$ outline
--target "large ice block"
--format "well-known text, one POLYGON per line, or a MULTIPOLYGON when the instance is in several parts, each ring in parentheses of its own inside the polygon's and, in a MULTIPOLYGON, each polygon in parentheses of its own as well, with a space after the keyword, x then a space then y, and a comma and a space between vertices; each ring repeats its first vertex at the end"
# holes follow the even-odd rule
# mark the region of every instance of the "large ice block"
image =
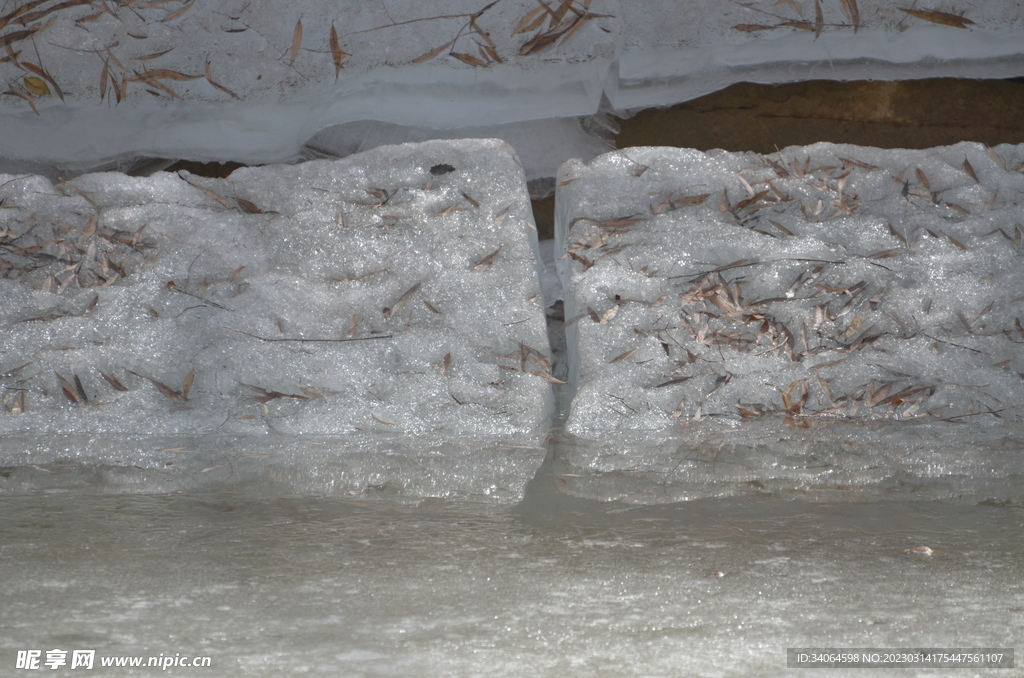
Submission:
POLYGON ((242 169, 222 181, 165 173, 144 180, 113 173, 89 175, 55 186, 38 176, 0 176, 0 268, 0 371, 3 387, 0 426, 7 452, 15 456, 46 436, 93 436, 123 440, 127 457, 176 445, 129 441, 131 436, 339 436, 402 437, 403 448, 440 447, 466 436, 522 437, 527 448, 550 414, 552 403, 543 302, 537 273, 536 238, 522 170, 512 149, 497 139, 385 146, 341 161, 242 169))
MULTIPOLYGON (((633 148, 607 154, 588 164, 568 162, 560 170, 555 233, 566 254, 558 263, 565 287, 570 382, 576 391, 566 429, 594 443, 569 454, 581 468, 620 472, 663 497, 681 498, 756 488, 833 488, 839 484, 880 486, 870 469, 880 469, 886 479, 963 473, 959 466, 985 467, 984 460, 1019 447, 1024 419, 1024 242, 1024 147, 965 144, 922 151, 884 150, 827 144, 788 148, 772 156, 659 148, 633 148), (858 455, 845 455, 848 443, 858 448, 858 455)), ((590 490, 640 496, 606 477, 590 490)), ((1019 477, 1019 466, 999 464, 1007 477, 1019 477)))

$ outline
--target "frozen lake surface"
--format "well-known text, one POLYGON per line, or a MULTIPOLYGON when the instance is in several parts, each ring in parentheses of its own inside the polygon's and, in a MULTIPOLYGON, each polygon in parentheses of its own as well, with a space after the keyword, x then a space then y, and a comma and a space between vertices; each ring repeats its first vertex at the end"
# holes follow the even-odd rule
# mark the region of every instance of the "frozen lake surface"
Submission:
MULTIPOLYGON (((5 602, 0 609, 0 673, 10 675, 18 649, 96 650, 96 656, 210 656, 213 676, 335 675, 356 676, 786 676, 786 647, 1011 647, 1024 636, 1024 514, 1020 501, 843 501, 813 501, 772 493, 645 506, 576 498, 560 491, 580 470, 566 464, 566 441, 556 441, 521 502, 512 506, 428 499, 412 504, 339 495, 270 495, 264 487, 208 486, 163 494, 98 494, 58 491, 0 495, 0 577, 5 602), (931 555, 911 551, 926 545, 931 555)), ((1000 670, 936 671, 914 675, 1014 675, 1000 670)), ((197 675, 202 669, 171 668, 167 675, 197 675)), ((872 675, 907 675, 897 668, 872 675)))

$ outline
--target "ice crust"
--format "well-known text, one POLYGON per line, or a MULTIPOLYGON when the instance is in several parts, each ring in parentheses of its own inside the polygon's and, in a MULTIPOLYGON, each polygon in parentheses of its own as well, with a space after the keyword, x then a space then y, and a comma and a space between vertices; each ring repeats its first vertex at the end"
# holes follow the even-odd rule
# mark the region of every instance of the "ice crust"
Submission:
POLYGON ((1005 145, 990 149, 973 142, 922 151, 884 150, 822 143, 770 155, 636 147, 604 155, 589 164, 569 162, 560 169, 555 236, 568 255, 557 261, 565 289, 569 377, 574 394, 566 429, 583 441, 566 452, 575 491, 585 496, 667 501, 745 491, 801 491, 845 485, 871 492, 899 491, 907 479, 941 478, 936 494, 955 497, 963 463, 1006 479, 998 497, 1015 492, 1024 419, 1024 249, 1024 147, 1005 145))
POLYGON ((910 10, 888 2, 823 3, 820 22, 808 3, 591 0, 560 4, 548 14, 533 0, 447 0, 443 3, 271 1, 256 4, 235 0, 195 3, 174 0, 145 6, 116 5, 101 11, 88 4, 46 2, 5 10, 0 34, 17 56, 0 63, 6 96, 0 97, 0 171, 30 171, 53 176, 92 169, 127 169, 135 159, 150 157, 261 164, 300 159, 305 144, 320 132, 350 146, 362 124, 397 135, 390 142, 453 134, 452 130, 488 130, 484 135, 520 139, 530 178, 570 156, 560 154, 576 131, 546 150, 537 140, 603 108, 622 110, 682 102, 739 81, 779 82, 820 79, 1024 76, 1024 22, 1018 2, 989 2, 969 7, 960 19, 956 7, 910 10), (350 125, 356 129, 324 131, 350 125))
MULTIPOLYGON (((480 450, 476 480, 490 487, 486 459, 501 467, 508 451, 490 452, 513 439, 522 450, 531 447, 552 411, 547 339, 537 272, 537 244, 522 170, 511 147, 498 140, 429 142, 379 148, 345 160, 239 170, 223 181, 165 173, 144 180, 113 173, 89 175, 56 186, 38 176, 0 176, 3 277, 0 281, 0 360, 4 407, 0 420, 6 457, 21 459, 27 441, 75 435, 84 450, 107 447, 82 441, 82 436, 124 439, 105 455, 163 459, 159 443, 129 442, 131 436, 198 436, 215 449, 213 437, 266 436, 287 448, 279 438, 361 435, 347 449, 364 454, 353 475, 367 478, 375 450, 409 449, 426 458, 446 446, 480 450)), ((388 474, 382 463, 384 480, 415 484, 425 471, 388 474)), ((521 453, 519 489, 540 461, 521 453)))

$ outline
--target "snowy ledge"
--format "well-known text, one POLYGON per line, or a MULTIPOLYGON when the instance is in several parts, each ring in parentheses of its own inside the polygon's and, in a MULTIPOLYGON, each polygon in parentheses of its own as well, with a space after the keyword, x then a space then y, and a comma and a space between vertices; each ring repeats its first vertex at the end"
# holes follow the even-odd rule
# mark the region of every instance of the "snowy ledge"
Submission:
MULTIPOLYGON (((109 4, 47 1, 8 5, 0 19, 0 38, 9 52, 0 62, 0 76, 6 88, 0 100, 0 155, 10 171, 52 172, 128 166, 138 156, 259 164, 297 160, 305 143, 330 127, 364 120, 440 131, 474 128, 473 136, 507 136, 483 131, 492 126, 594 114, 605 99, 617 110, 677 103, 742 80, 781 82, 819 78, 1011 77, 1024 74, 1024 17, 1018 3, 992 1, 964 9, 946 2, 922 10, 886 1, 705 3, 656 0, 570 0, 545 5, 534 0, 449 0, 428 5, 407 1, 334 3, 274 0, 257 5, 239 0, 109 4)), ((551 169, 534 171, 529 162, 528 179, 551 169)))

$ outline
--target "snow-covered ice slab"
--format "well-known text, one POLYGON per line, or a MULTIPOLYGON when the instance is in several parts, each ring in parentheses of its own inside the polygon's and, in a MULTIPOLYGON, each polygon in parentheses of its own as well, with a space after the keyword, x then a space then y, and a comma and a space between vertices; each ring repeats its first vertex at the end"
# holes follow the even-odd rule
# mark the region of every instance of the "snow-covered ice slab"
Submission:
POLYGON ((578 449, 574 457, 584 468, 613 467, 653 481, 648 488, 675 498, 722 491, 718 483, 818 487, 881 485, 877 474, 945 477, 964 464, 986 469, 987 450, 1013 450, 1009 474, 1020 479, 1024 433, 1024 147, 965 144, 922 151, 884 150, 827 144, 788 148, 773 156, 658 148, 635 148, 607 154, 587 165, 569 161, 560 170, 555 233, 568 254, 559 262, 565 288, 570 383, 576 391, 566 429, 595 443, 578 449), (710 466, 690 468, 696 449, 710 466), (844 457, 847 443, 857 446, 859 456, 844 457))
POLYGON ((578 0, 547 15, 534 0, 447 0, 443 2, 275 0, 253 3, 242 0, 187 1, 102 5, 44 1, 6 5, 0 18, 0 39, 23 59, 0 62, 0 78, 8 89, 0 104, 0 158, 85 168, 120 157, 149 156, 257 164, 295 159, 306 140, 332 125, 366 120, 429 128, 453 129, 592 114, 597 111, 614 55, 620 27, 615 0, 578 0))
MULTIPOLYGON (((536 263, 536 237, 522 171, 511 148, 497 139, 385 146, 344 160, 239 170, 223 181, 163 173, 145 180, 112 173, 89 175, 55 186, 38 176, 0 176, 0 267, 0 372, 3 376, 2 447, 6 463, 37 463, 20 452, 46 436, 78 436, 81 453, 102 449, 102 458, 165 458, 158 450, 192 445, 132 441, 134 436, 263 437, 283 446, 278 436, 331 437, 352 434, 363 477, 374 468, 374 450, 458 448, 461 437, 490 436, 491 441, 463 441, 469 450, 510 444, 533 447, 552 409, 547 340, 536 263)), ((520 468, 524 484, 541 459, 520 468)), ((484 463, 474 479, 491 486, 484 463)), ((401 481, 399 472, 373 484, 401 481)))
MULTIPOLYGON (((848 0, 842 2, 650 0, 569 0, 546 4, 535 0, 449 0, 427 3, 408 0, 321 2, 313 0, 223 0, 101 4, 52 0, 15 0, 0 10, 0 39, 9 51, 0 63, 0 166, 54 175, 96 169, 128 169, 135 159, 151 157, 258 164, 298 160, 305 142, 332 126, 378 122, 420 130, 466 130, 542 120, 556 128, 597 112, 605 99, 617 110, 675 104, 740 81, 781 82, 810 79, 901 79, 948 76, 1001 78, 1024 75, 1024 24, 1019 3, 1002 1, 963 6, 848 0)), ((564 159, 555 147, 534 163, 535 136, 529 126, 507 128, 497 136, 525 135, 523 154, 537 170, 564 159)))

